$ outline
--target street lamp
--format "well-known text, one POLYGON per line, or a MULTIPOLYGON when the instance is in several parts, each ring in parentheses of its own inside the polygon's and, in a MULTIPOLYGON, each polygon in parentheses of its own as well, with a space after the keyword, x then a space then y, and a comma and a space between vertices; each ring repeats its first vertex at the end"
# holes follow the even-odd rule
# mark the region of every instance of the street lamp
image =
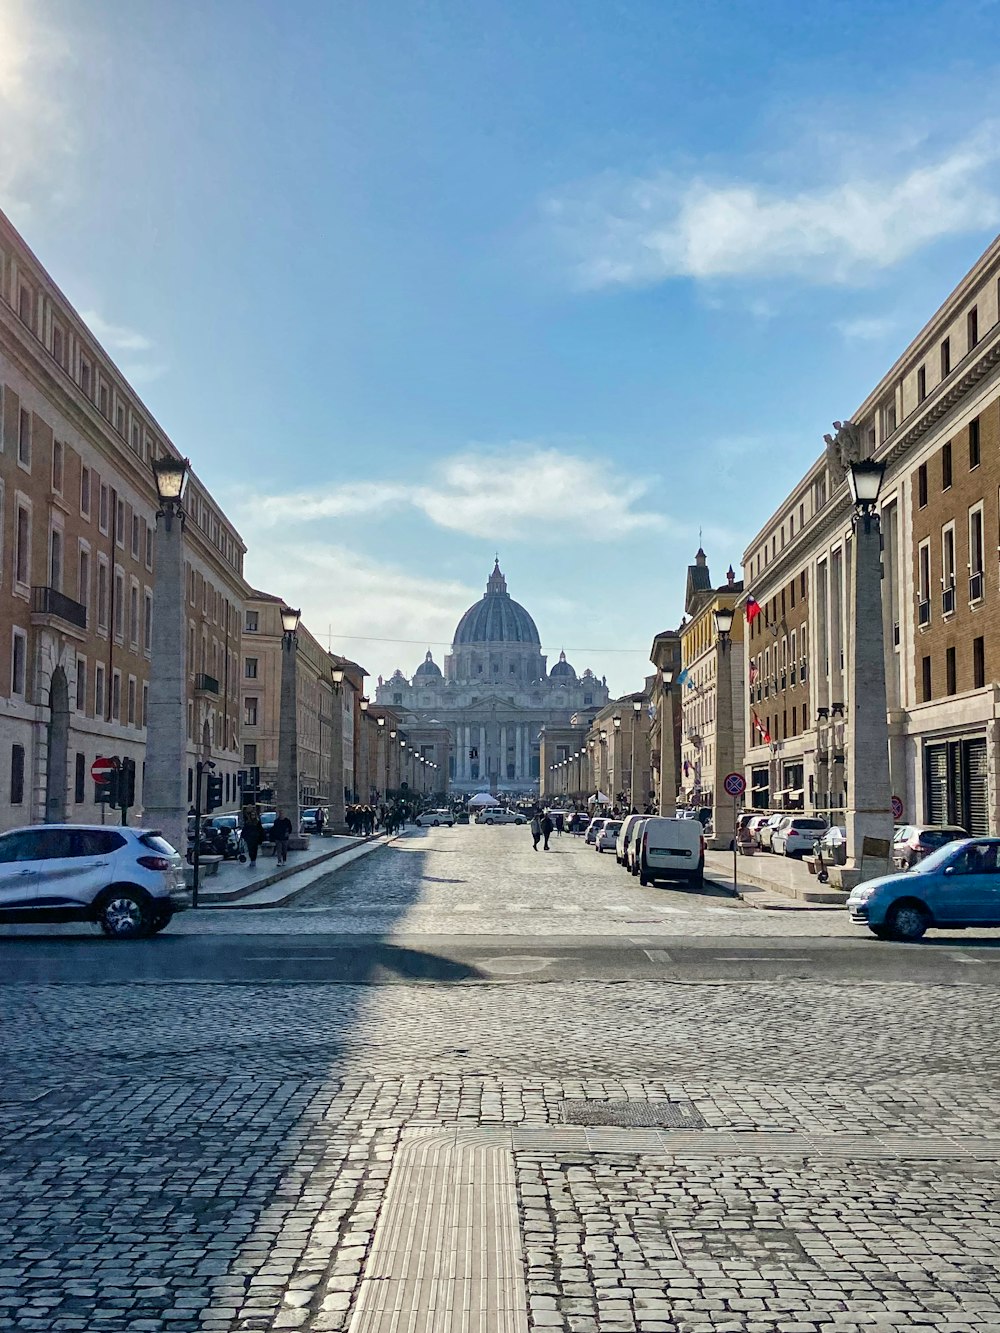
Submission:
POLYGON ((730 641, 731 631, 735 616, 735 610, 731 607, 719 607, 713 612, 720 646, 723 653, 727 652, 730 641))
POLYGON ((734 726, 733 673, 731 646, 731 632, 735 617, 735 607, 719 606, 713 612, 717 633, 715 744, 712 792, 714 833, 711 846, 715 849, 730 850, 735 843, 735 803, 724 799, 721 785, 726 775, 736 768, 736 739, 734 726))
POLYGON ((636 727, 642 708, 642 700, 633 698, 632 706, 631 749, 630 784, 630 809, 638 808, 635 797, 635 735, 636 727))
POLYGON ((888 863, 893 828, 885 666, 880 519, 876 508, 884 474, 884 464, 866 458, 848 465, 848 483, 854 506, 854 552, 852 561, 849 612, 854 630, 848 641, 847 670, 848 703, 846 772, 847 796, 846 828, 848 853, 853 869, 859 870, 868 840, 870 853, 888 863))
POLYGON ((147 713, 146 769, 143 785, 144 823, 161 831, 165 839, 183 855, 186 847, 187 812, 186 787, 188 724, 187 720, 186 623, 184 602, 185 578, 183 551, 184 512, 182 507, 190 466, 189 460, 163 457, 151 462, 158 499, 154 540, 154 584, 151 626, 151 645, 147 713))
POLYGON ((660 817, 673 817, 676 812, 676 795, 678 780, 674 767, 674 746, 672 686, 675 672, 669 667, 662 667, 660 673, 661 688, 660 709, 660 756, 659 811, 660 817))
POLYGON ((300 610, 281 605, 280 616, 282 629, 278 761, 276 804, 292 822, 293 835, 297 837, 299 830, 299 778, 297 736, 297 631, 300 619, 300 610))
POLYGON ((331 670, 331 679, 334 696, 333 708, 334 722, 331 731, 331 779, 329 825, 328 831, 332 833, 343 833, 346 829, 345 790, 343 753, 344 731, 344 702, 340 697, 346 673, 341 665, 332 665, 331 670))

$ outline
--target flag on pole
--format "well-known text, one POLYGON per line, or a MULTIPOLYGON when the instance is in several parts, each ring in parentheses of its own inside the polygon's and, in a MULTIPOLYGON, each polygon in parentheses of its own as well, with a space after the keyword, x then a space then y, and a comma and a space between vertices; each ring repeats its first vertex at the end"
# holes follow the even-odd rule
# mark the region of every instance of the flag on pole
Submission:
POLYGON ((749 594, 745 608, 747 624, 752 624, 755 618, 760 614, 762 609, 759 603, 753 594, 749 594))
POLYGON ((769 732, 756 713, 755 710, 751 710, 754 727, 760 736, 763 744, 770 744, 771 740, 769 732))
POLYGON ((751 661, 749 664, 749 682, 750 686, 753 686, 758 676, 758 667, 755 661, 751 661))
POLYGON ((688 670, 685 668, 678 673, 675 684, 682 685, 688 680, 688 670))

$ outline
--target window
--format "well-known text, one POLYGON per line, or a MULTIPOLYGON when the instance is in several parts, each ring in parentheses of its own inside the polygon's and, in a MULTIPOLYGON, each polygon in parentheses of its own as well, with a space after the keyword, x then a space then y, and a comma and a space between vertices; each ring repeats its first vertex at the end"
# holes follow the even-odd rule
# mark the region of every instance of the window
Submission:
POLYGON ((95 668, 94 709, 96 718, 103 718, 105 714, 105 669, 103 665, 97 664, 95 668))
POLYGON ((151 592, 147 590, 144 594, 143 644, 144 650, 147 655, 151 653, 152 616, 152 596, 151 592))
POLYGON ((924 541, 918 549, 918 624, 922 627, 928 625, 931 619, 930 586, 931 571, 930 558, 930 541, 924 541))
POLYGON ((20 584, 26 586, 30 583, 30 574, 31 520, 30 510, 24 504, 18 504, 17 509, 15 531, 15 548, 14 571, 15 581, 20 584))
POLYGON ((10 777, 10 804, 15 805, 22 804, 24 799, 24 779, 25 757, 24 747, 18 743, 11 746, 10 777))
POLYGON ((109 417, 109 395, 107 386, 102 380, 99 385, 99 392, 98 396, 99 402, 99 410, 105 417, 109 417))
POLYGON ((946 694, 953 695, 957 692, 956 681, 956 651, 953 645, 946 648, 946 694))
POLYGON ((89 467, 84 464, 81 468, 80 497, 80 510, 81 516, 88 519, 90 518, 91 497, 91 472, 89 467))
POLYGON ((969 466, 970 470, 979 466, 981 461, 980 419, 976 417, 969 425, 969 466))
POLYGON ((119 403, 116 407, 115 419, 116 429, 119 434, 124 438, 125 432, 125 413, 123 405, 119 403))
POLYGON ((65 347, 63 331, 58 325, 53 324, 52 331, 52 353, 53 357, 61 367, 65 368, 65 347))
POLYGON ((951 367, 951 358, 950 339, 945 337, 940 346, 940 371, 942 380, 950 373, 951 367))
POLYGON ((955 548, 955 533, 954 524, 948 524, 942 531, 942 612, 947 615, 953 612, 955 608, 956 559, 955 548))
POLYGON ((89 609, 90 601, 90 553, 82 544, 79 550, 78 571, 78 600, 84 607, 89 609))
POLYGON ((894 400, 890 400, 882 406, 882 424, 883 428, 882 433, 884 439, 891 435, 896 429, 896 406, 894 400))
POLYGON ((131 726, 136 726, 136 720, 137 684, 135 677, 130 675, 128 679, 127 692, 127 723, 131 726))
POLYGON ((153 528, 146 524, 145 531, 145 565, 147 569, 152 570, 153 564, 153 528))
POLYGON ((982 503, 969 511, 969 594, 970 602, 979 601, 984 595, 985 588, 984 565, 984 529, 982 503))
POLYGON ((62 590, 63 552, 63 535, 61 529, 53 528, 50 533, 49 548, 49 586, 58 591, 62 590))
POLYGON ((144 683, 142 687, 141 700, 142 713, 140 720, 140 726, 143 727, 147 726, 148 714, 148 684, 144 683))
POLYGON ((949 442, 943 446, 941 456, 942 485, 942 489, 946 490, 950 488, 952 484, 952 444, 949 442))
POLYGON ((51 481, 52 491, 61 496, 63 489, 64 459, 63 443, 53 438, 52 451, 52 472, 51 481))
POLYGON ((78 804, 83 803, 85 799, 86 777, 86 761, 84 753, 78 752, 75 755, 74 788, 74 802, 78 804))
POLYGON ((244 674, 246 679, 257 679, 258 675, 258 659, 249 657, 245 659, 245 669, 244 674))
POLYGON ((249 726, 254 726, 258 725, 258 699, 255 697, 246 697, 244 701, 244 725, 249 726))
POLYGON ((99 514, 98 519, 100 532, 107 535, 109 528, 109 488, 105 483, 101 483, 99 491, 99 514))
POLYGON ((140 558, 140 543, 141 521, 138 515, 134 513, 132 514, 131 535, 131 553, 133 558, 137 560, 140 558))
POLYGON ((928 500, 928 478, 927 463, 919 465, 917 476, 918 506, 921 508, 926 507, 928 500))
POLYGON ((89 363, 85 358, 81 357, 80 364, 80 382, 82 390, 89 400, 92 396, 91 379, 91 368, 89 363))
POLYGON ((31 461, 32 432, 31 425, 31 415, 29 411, 22 407, 19 413, 18 444, 18 463, 26 469, 30 469, 31 461))
POLYGON ((259 615, 258 611, 246 610, 245 629, 246 632, 257 632, 259 627, 259 615))
POLYGON ((917 377, 916 381, 917 387, 917 402, 923 402, 926 397, 926 370, 925 366, 920 366, 917 371, 917 377))
POLYGON ((249 767, 257 765, 257 747, 256 743, 249 743, 244 745, 243 750, 243 765, 249 767))
POLYGON ((137 454, 140 453, 140 429, 138 423, 133 421, 131 429, 131 447, 137 454))
POLYGON ((139 588, 134 582, 130 587, 129 594, 129 639, 133 648, 138 647, 139 635, 139 588))
POLYGON ((124 549, 125 539, 125 501, 121 498, 116 496, 115 507, 115 539, 116 545, 124 549))
POLYGON ((25 698, 26 684, 27 638, 23 631, 15 628, 13 632, 11 666, 11 694, 21 698, 25 698))
POLYGON ((967 318, 968 347, 970 351, 976 346, 979 340, 978 319, 978 310, 976 306, 973 306, 968 313, 967 318))
POLYGON ((106 631, 109 623, 108 614, 108 595, 109 589, 108 566, 106 560, 103 556, 99 556, 98 567, 97 594, 97 618, 98 628, 106 631))
POLYGON ((980 636, 973 639, 973 687, 977 689, 983 688, 986 682, 985 673, 985 661, 984 638, 980 636))
POLYGON ((114 576, 114 632, 117 639, 121 641, 124 637, 124 576, 122 571, 116 568, 114 576))
POLYGON ((22 284, 19 289, 18 312, 20 318, 26 325, 31 326, 32 299, 32 295, 30 290, 27 286, 22 284))
POLYGON ((922 670, 921 674, 922 682, 922 698, 923 702, 929 702, 932 697, 932 685, 931 662, 930 656, 922 656, 922 670))
POLYGON ((112 673, 111 700, 111 716, 114 721, 121 721, 121 673, 116 668, 112 673))

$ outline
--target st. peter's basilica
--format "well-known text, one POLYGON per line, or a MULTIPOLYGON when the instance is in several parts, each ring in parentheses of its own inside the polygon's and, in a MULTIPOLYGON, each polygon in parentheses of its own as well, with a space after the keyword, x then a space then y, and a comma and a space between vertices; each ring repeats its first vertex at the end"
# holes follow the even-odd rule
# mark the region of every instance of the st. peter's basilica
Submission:
POLYGON ((578 677, 563 653, 549 672, 535 623, 526 609, 510 597, 498 560, 481 599, 460 618, 442 671, 429 650, 410 680, 398 668, 389 680, 379 683, 375 699, 403 716, 403 725, 443 724, 452 735, 450 775, 452 790, 490 788, 523 793, 537 790, 539 774, 539 733, 544 726, 566 724, 576 715, 596 713, 610 698, 606 683, 587 669, 578 677))

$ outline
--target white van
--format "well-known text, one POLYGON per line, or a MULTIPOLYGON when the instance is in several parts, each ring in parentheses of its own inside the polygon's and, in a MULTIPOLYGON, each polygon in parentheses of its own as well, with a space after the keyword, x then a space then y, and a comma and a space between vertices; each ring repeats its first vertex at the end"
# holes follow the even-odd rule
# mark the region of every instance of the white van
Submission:
POLYGON ((642 816, 638 814, 630 814, 626 818, 618 832, 616 844, 616 859, 619 865, 627 865, 626 852, 630 845, 635 827, 641 820, 642 816))
POLYGON ((636 861, 640 883, 646 885, 661 880, 683 880, 700 887, 703 883, 705 839, 700 821, 660 817, 652 817, 644 821, 637 850, 636 861))

